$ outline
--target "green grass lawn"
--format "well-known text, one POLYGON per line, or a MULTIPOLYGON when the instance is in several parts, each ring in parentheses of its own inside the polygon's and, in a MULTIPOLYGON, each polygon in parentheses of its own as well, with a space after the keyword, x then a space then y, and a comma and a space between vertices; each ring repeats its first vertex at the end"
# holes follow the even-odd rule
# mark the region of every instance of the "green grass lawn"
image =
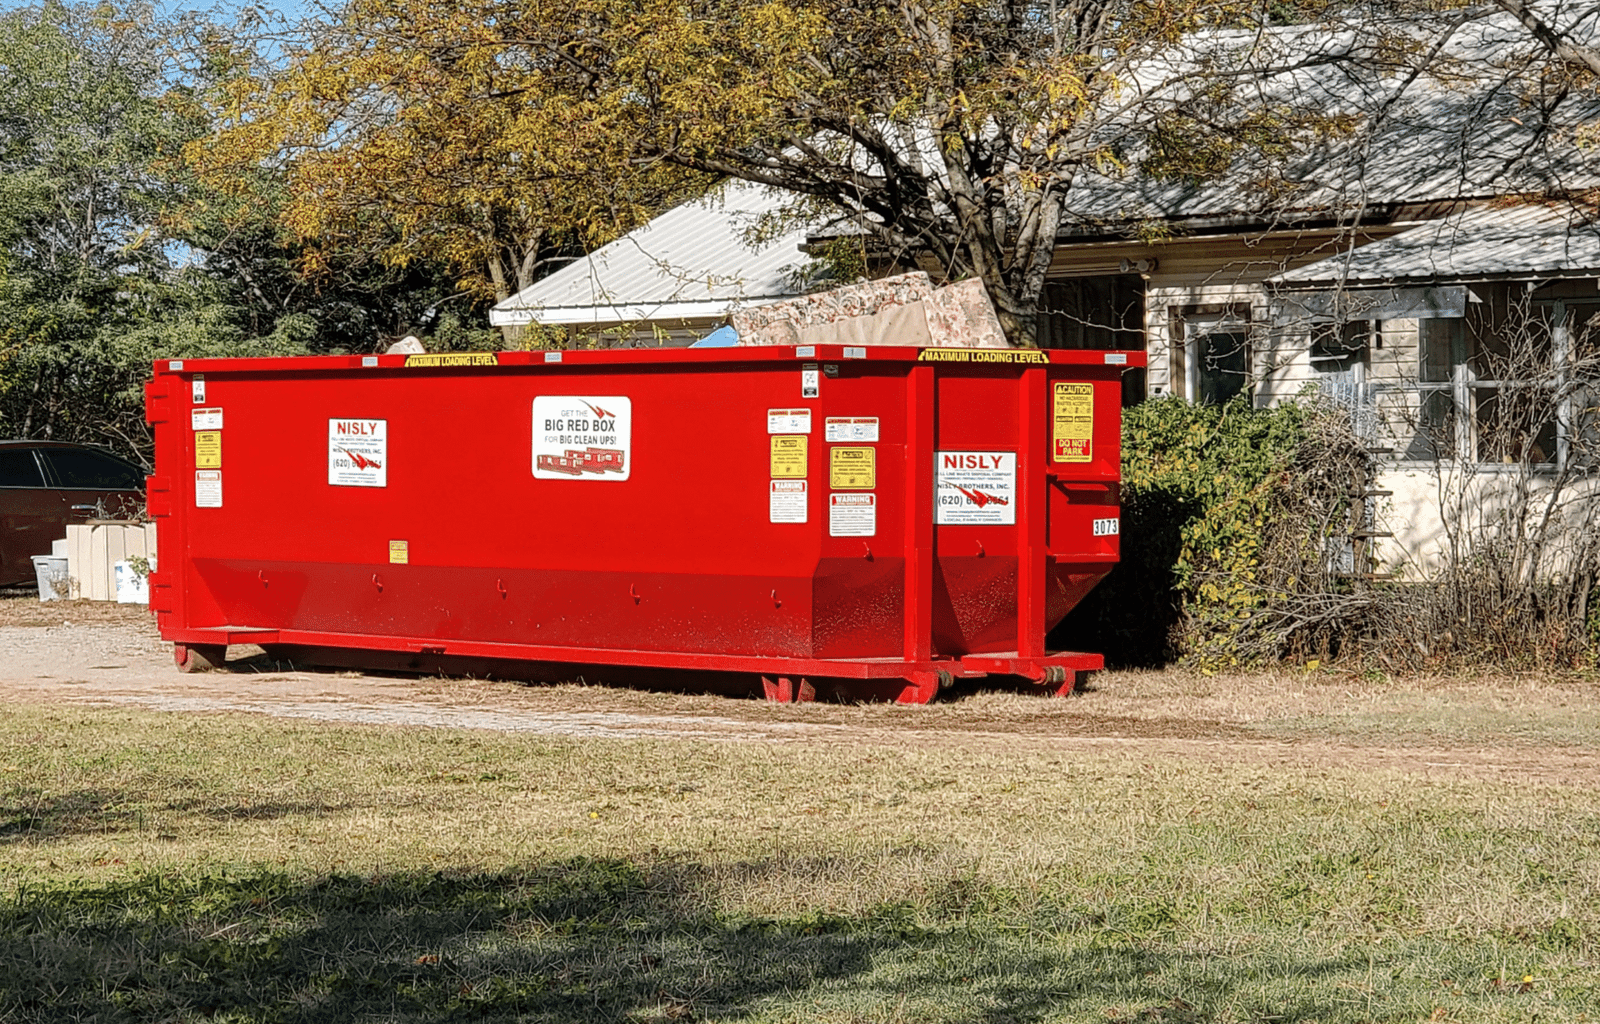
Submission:
POLYGON ((1600 780, 1554 782, 1434 777, 1327 760, 1163 750, 1138 743, 1064 746, 1039 735, 1013 743, 952 733, 862 741, 843 735, 778 743, 583 739, 19 706, 0 711, 0 1021, 409 1021, 413 1020, 877 1022, 1588 1021, 1600 1013, 1600 780))

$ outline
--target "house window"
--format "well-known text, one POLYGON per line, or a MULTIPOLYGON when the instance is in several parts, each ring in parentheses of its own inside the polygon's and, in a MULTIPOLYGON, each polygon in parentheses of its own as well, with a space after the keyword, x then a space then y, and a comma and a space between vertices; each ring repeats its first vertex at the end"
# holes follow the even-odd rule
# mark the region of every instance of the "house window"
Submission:
POLYGON ((1218 311, 1198 311, 1183 316, 1185 392, 1191 399, 1201 404, 1222 404, 1245 390, 1250 370, 1248 308, 1229 308, 1218 311))
POLYGON ((1370 354, 1373 347, 1381 347, 1380 321, 1360 320, 1340 323, 1319 323, 1312 326, 1311 347, 1309 356, 1313 369, 1320 374, 1350 374, 1364 378, 1366 369, 1370 364, 1370 354))
POLYGON ((1595 366, 1600 350, 1600 303, 1553 301, 1510 312, 1488 329, 1465 318, 1419 320, 1417 379, 1415 387, 1414 429, 1399 454, 1409 460, 1461 459, 1484 465, 1526 465, 1552 471, 1563 467, 1592 468, 1600 464, 1600 419, 1596 407, 1595 366))

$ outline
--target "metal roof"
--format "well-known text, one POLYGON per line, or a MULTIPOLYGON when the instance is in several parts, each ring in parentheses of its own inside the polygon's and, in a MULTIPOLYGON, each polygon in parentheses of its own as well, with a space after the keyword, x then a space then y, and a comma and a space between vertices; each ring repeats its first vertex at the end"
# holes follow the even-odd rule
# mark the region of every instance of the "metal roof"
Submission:
POLYGON ((491 312, 492 325, 621 323, 722 317, 737 304, 765 303, 798 294, 792 273, 808 259, 799 249, 808 234, 805 225, 764 240, 755 233, 764 218, 777 214, 796 197, 752 184, 732 180, 708 198, 679 206, 497 304, 491 312))
MULTIPOLYGON (((1182 106, 1181 92, 1163 96, 1161 83, 1180 83, 1197 66, 1234 73, 1255 84, 1250 103, 1275 103, 1354 118, 1351 134, 1277 162, 1251 151, 1218 179, 1194 183, 1154 178, 1134 172, 1108 177, 1086 169, 1074 183, 1067 200, 1068 227, 1123 223, 1145 219, 1294 215, 1414 204, 1600 186, 1600 155, 1573 143, 1572 131, 1600 119, 1600 100, 1592 90, 1575 89, 1561 96, 1534 95, 1528 82, 1550 59, 1510 16, 1500 15, 1461 25, 1430 65, 1416 73, 1393 46, 1394 34, 1409 31, 1403 22, 1374 25, 1371 32, 1334 32, 1299 26, 1256 33, 1218 32, 1192 37, 1186 49, 1141 69, 1148 109, 1182 106)), ((1111 123, 1106 130, 1135 168, 1144 148, 1143 125, 1111 123)), ((1600 36, 1598 7, 1571 25, 1570 34, 1584 43, 1600 36)))
POLYGON ((1269 278, 1271 284, 1288 287, 1376 285, 1470 279, 1558 277, 1568 275, 1593 276, 1600 267, 1600 225, 1568 204, 1532 204, 1515 206, 1480 206, 1269 278))

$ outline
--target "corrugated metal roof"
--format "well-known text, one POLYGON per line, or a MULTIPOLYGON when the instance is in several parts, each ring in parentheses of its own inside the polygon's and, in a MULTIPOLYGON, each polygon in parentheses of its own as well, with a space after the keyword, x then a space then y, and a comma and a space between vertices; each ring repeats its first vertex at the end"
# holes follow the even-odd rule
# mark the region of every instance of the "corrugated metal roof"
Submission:
POLYGON ((1341 285, 1356 286, 1505 277, 1532 278, 1594 273, 1600 266, 1600 226, 1568 205, 1534 205, 1479 207, 1275 276, 1269 283, 1290 287, 1341 285))
POLYGON ((803 226, 768 240, 751 242, 751 234, 764 217, 778 212, 796 197, 756 185, 731 181, 710 198, 676 207, 647 224, 554 273, 494 307, 490 318, 494 325, 604 323, 722 316, 737 303, 763 303, 797 294, 790 275, 808 259, 799 249, 808 232, 803 226))
MULTIPOLYGON (((1160 60, 1140 72, 1155 106, 1178 104, 1182 96, 1161 97, 1156 82, 1177 81, 1196 62, 1236 72, 1256 84, 1251 103, 1275 102, 1357 118, 1360 126, 1349 136, 1278 164, 1252 153, 1215 181, 1189 183, 1138 176, 1105 177, 1086 169, 1069 192, 1067 219, 1081 226, 1148 219, 1267 216, 1492 197, 1558 188, 1577 189, 1600 186, 1600 155, 1573 144, 1571 130, 1600 118, 1600 96, 1578 88, 1561 97, 1528 95, 1529 70, 1552 60, 1508 15, 1462 25, 1430 67, 1416 75, 1393 51, 1391 34, 1407 31, 1404 23, 1379 24, 1372 33, 1332 33, 1302 26, 1259 33, 1217 33, 1193 39, 1183 60, 1160 60), (1262 78, 1262 69, 1287 68, 1262 78)), ((1108 130, 1135 164, 1143 148, 1140 125, 1109 125, 1108 130)), ((1571 26, 1575 37, 1587 42, 1598 37, 1594 11, 1571 26)))

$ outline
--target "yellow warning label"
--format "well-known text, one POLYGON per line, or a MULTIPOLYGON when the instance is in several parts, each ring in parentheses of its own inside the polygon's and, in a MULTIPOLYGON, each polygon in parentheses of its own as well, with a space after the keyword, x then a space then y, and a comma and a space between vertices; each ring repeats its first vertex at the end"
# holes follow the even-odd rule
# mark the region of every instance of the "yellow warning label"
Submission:
POLYGON ((1055 383, 1053 393, 1053 457, 1056 462, 1078 463, 1091 461, 1094 429, 1094 387, 1088 383, 1055 383))
POLYGON ((805 478, 807 473, 808 438, 803 435, 773 435, 771 440, 770 475, 774 478, 805 478))
POLYGON ((409 558, 408 540, 390 540, 389 545, 389 563, 394 564, 408 564, 409 558))
POLYGON ((195 468, 200 469, 220 469, 222 465, 222 431, 198 431, 194 433, 195 445, 195 468))
POLYGON ((498 366, 498 353, 488 353, 433 353, 411 354, 406 357, 404 365, 408 367, 451 367, 474 366, 498 366))
POLYGON ((875 449, 868 447, 836 447, 831 450, 830 467, 830 487, 834 489, 875 489, 875 449))
POLYGON ((970 362, 1048 364, 1050 360, 1046 352, 1037 350, 978 349, 958 348, 925 348, 919 353, 918 360, 925 362, 970 362))

